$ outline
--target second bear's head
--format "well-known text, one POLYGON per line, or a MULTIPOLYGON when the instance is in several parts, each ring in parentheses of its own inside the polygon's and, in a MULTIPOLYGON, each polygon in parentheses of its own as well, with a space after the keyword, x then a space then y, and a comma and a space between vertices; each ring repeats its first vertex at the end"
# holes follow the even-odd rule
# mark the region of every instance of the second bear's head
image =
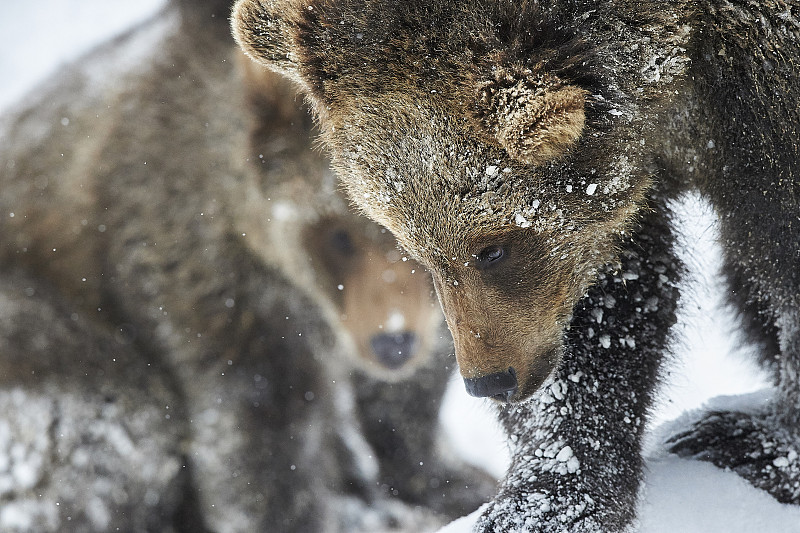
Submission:
POLYGON ((420 265, 401 252, 392 233, 351 209, 327 158, 312 147, 311 116, 297 100, 294 88, 279 76, 243 59, 241 64, 251 120, 248 151, 242 158, 246 163, 241 175, 246 184, 241 190, 237 212, 237 229, 251 247, 266 263, 278 268, 292 283, 306 293, 327 318, 343 350, 357 368, 372 376, 391 381, 405 378, 435 355, 453 353, 429 275, 420 265))

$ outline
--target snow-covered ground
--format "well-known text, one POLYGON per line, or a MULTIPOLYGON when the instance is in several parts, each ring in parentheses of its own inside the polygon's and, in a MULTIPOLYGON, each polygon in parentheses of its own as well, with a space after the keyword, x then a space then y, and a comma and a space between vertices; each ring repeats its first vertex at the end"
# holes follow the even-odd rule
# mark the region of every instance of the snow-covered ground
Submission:
MULTIPOLYGON (((648 446, 647 476, 640 515, 642 533, 746 533, 800 533, 800 508, 779 504, 766 494, 751 487, 738 477, 703 463, 683 460, 665 453, 660 445, 660 437, 669 433, 670 427, 681 423, 681 414, 700 407, 715 397, 714 406, 718 408, 760 399, 762 393, 747 394, 765 387, 764 377, 748 359, 735 333, 735 325, 721 303, 722 288, 716 281, 720 253, 714 244, 714 224, 706 206, 695 198, 690 198, 679 207, 684 234, 684 259, 690 265, 692 278, 685 290, 684 309, 680 326, 681 343, 659 406, 648 446)), ((154 12, 165 0, 46 0, 39 2, 5 2, 0 19, 0 111, 11 108, 33 86, 62 64, 76 58, 94 44, 110 37, 154 12)), ((467 459, 501 476, 507 460, 503 439, 486 403, 467 396, 459 379, 453 379, 442 415, 452 446, 467 459)), ((444 528, 441 533, 468 532, 475 517, 467 517, 444 528)))

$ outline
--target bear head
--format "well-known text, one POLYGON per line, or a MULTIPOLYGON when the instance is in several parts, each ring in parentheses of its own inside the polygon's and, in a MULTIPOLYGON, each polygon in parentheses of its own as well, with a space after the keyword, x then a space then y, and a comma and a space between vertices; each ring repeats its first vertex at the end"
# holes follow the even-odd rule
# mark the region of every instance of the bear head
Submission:
POLYGON ((234 9, 233 32, 239 44, 253 60, 292 79, 308 97, 321 126, 321 138, 351 199, 364 213, 392 231, 404 249, 429 269, 454 340, 459 367, 471 393, 511 402, 526 399, 545 381, 560 360, 572 310, 604 265, 614 261, 620 238, 632 229, 651 185, 646 138, 659 101, 669 97, 668 84, 682 74, 686 62, 680 54, 680 21, 657 20, 659 9, 622 1, 619 17, 564 2, 444 1, 379 2, 370 0, 239 0, 234 9), (642 23, 642 13, 655 13, 653 23, 642 23), (485 386, 487 377, 500 380, 502 387, 485 386))
POLYGON ((451 349, 431 282, 423 267, 403 254, 389 231, 351 209, 328 160, 311 148, 309 114, 296 103, 293 88, 280 77, 245 60, 242 65, 252 122, 246 159, 250 164, 242 173, 246 182, 237 212, 237 228, 253 251, 267 263, 276 267, 295 285, 305 291, 326 315, 339 342, 355 367, 374 377, 389 381, 404 379, 438 353, 451 349))

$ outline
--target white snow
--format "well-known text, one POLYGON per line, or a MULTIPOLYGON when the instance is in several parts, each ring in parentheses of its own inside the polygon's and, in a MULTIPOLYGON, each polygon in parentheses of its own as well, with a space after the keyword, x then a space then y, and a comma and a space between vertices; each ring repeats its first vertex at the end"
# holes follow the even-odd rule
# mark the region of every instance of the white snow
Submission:
POLYGON ((611 344, 611 340, 609 335, 605 334, 599 336, 599 341, 601 346, 606 349, 610 348, 611 344))
POLYGON ((4 2, 0 25, 3 48, 0 52, 0 77, 3 81, 0 91, 0 110, 18 99, 29 90, 32 85, 44 79, 57 67, 76 58, 97 43, 112 37, 151 15, 159 8, 166 4, 166 0, 139 0, 133 3, 122 0, 101 1, 97 0, 47 0, 40 2, 4 2))
MULTIPOLYGON (((800 533, 800 507, 782 505, 736 476, 705 463, 680 459, 665 453, 658 438, 668 434, 671 422, 685 412, 699 407, 718 395, 732 396, 714 401, 716 407, 729 407, 748 398, 742 395, 764 388, 766 380, 759 370, 743 355, 731 316, 721 308, 721 288, 713 278, 720 261, 718 249, 713 245, 713 225, 706 206, 692 197, 681 205, 681 226, 687 234, 685 258, 697 280, 686 290, 680 330, 682 342, 659 405, 647 445, 647 472, 640 510, 640 533, 704 533, 722 531, 729 533, 800 533)), ((8 2, 0 19, 0 80, 0 111, 7 108, 57 67, 87 51, 90 46, 112 36, 157 10, 166 0, 141 0, 135 3, 124 0, 46 0, 42 2, 8 2)), ((442 422, 452 446, 464 459, 482 466, 500 478, 508 462, 508 447, 488 403, 466 396, 461 380, 454 376, 444 400, 442 422)), ((25 507, 33 502, 0 508, 0 524, 22 524, 29 518, 25 507)), ((468 532, 481 510, 441 528, 442 533, 468 532)), ((30 482, 31 472, 7 470, 14 458, 0 456, 1 470, 16 477, 18 482, 30 482)), ((568 468, 580 468, 567 446, 558 452, 555 459, 565 462, 568 468)), ((598 185, 592 182, 584 192, 593 196, 598 185)), ((486 175, 496 176, 497 168, 488 165, 486 175)))
POLYGON ((515 215, 515 219, 514 221, 516 225, 522 228, 526 228, 531 226, 531 223, 520 213, 516 213, 515 215))

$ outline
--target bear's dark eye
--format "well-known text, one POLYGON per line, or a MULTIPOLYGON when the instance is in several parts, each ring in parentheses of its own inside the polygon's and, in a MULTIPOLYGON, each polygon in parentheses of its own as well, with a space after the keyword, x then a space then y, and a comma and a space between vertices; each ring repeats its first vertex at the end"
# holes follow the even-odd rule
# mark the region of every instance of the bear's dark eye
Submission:
POLYGON ((490 268, 499 265, 507 256, 507 252, 505 248, 501 246, 494 245, 485 248, 475 256, 477 259, 476 264, 477 268, 482 269, 490 268))
POLYGON ((343 229, 337 229, 330 235, 330 243, 333 249, 343 255, 350 256, 355 254, 355 247, 349 233, 343 229))

